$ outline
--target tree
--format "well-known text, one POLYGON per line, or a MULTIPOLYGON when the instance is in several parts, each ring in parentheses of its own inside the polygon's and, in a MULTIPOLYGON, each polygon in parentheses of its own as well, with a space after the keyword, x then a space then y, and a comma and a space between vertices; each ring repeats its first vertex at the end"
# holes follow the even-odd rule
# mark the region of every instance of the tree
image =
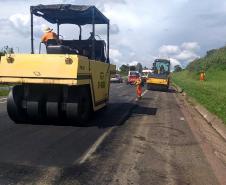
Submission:
POLYGON ((175 67, 174 65, 174 72, 178 72, 182 71, 182 67, 180 65, 176 65, 175 67))
POLYGON ((213 54, 217 51, 217 49, 214 49, 207 51, 206 55, 207 57, 212 55, 213 54))
POLYGON ((141 63, 137 63, 136 68, 137 72, 138 70, 140 74, 141 73, 143 69, 142 64, 141 63))
POLYGON ((128 74, 129 68, 129 66, 124 64, 119 68, 122 74, 128 74))
POLYGON ((129 70, 131 71, 135 71, 136 70, 136 66, 129 66, 129 70))
POLYGON ((14 52, 13 48, 12 48, 8 46, 4 46, 0 51, 0 55, 3 56, 8 53, 10 54, 14 53, 14 52))

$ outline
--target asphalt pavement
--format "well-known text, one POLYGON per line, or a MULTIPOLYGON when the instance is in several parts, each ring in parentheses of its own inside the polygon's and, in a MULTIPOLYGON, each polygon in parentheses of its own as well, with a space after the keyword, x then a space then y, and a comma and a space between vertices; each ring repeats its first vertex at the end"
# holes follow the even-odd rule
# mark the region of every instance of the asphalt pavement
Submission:
POLYGON ((107 108, 97 113, 89 124, 85 126, 74 126, 70 125, 51 123, 43 125, 42 123, 36 124, 15 124, 7 117, 5 100, 0 100, 0 185, 17 184, 35 184, 100 185, 123 185, 132 184, 136 185, 163 184, 195 184, 204 185, 226 184, 226 148, 225 141, 191 106, 172 89, 167 92, 153 91, 144 91, 143 98, 139 101, 135 101, 135 87, 123 84, 111 84, 110 101, 107 108))
POLYGON ((192 184, 199 185, 209 185, 226 184, 226 142, 205 120, 198 112, 175 92, 171 89, 169 92, 149 91, 144 95, 141 101, 137 102, 137 106, 131 111, 131 115, 121 126, 116 128, 103 142, 99 148, 83 166, 76 166, 69 168, 65 168, 56 182, 60 184, 82 184, 91 185, 95 184, 102 185, 161 185, 165 184, 169 185, 188 185, 192 184))
POLYGON ((96 113, 88 125, 64 125, 68 123, 56 123, 52 122, 43 125, 43 123, 27 124, 16 124, 11 121, 6 112, 6 101, 4 97, 0 99, 0 184, 15 184, 24 182, 23 179, 32 179, 39 178, 40 174, 44 170, 54 167, 59 169, 74 165, 85 161, 84 156, 92 147, 99 138, 105 133, 110 132, 109 130, 117 126, 126 117, 125 113, 136 105, 134 104, 135 96, 135 90, 134 86, 128 86, 124 84, 112 84, 110 92, 110 100, 107 108, 96 113))

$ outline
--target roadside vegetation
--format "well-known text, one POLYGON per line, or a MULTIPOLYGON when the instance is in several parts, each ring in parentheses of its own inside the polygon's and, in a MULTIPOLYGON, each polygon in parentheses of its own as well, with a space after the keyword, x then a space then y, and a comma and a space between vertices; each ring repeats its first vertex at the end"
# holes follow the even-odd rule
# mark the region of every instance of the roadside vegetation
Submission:
MULTIPOLYGON (((13 48, 8 46, 4 46, 4 47, 0 49, 0 57, 6 55, 8 53, 14 53, 14 52, 13 48)), ((4 85, 0 84, 0 96, 7 96, 9 92, 9 85, 4 85)))
MULTIPOLYGON (((12 48, 8 46, 4 46, 4 47, 0 49, 0 57, 3 56, 8 53, 14 53, 14 52, 13 48, 12 48)), ((9 86, 8 85, 4 85, 0 84, 0 96, 7 96, 9 92, 9 86)))
POLYGON ((10 90, 10 86, 8 85, 0 85, 0 96, 7 96, 10 90))
POLYGON ((209 51, 208 51, 205 57, 198 59, 192 62, 187 66, 185 70, 181 70, 178 72, 174 72, 172 76, 173 78, 173 82, 178 85, 190 96, 194 98, 198 102, 205 106, 209 111, 215 114, 219 117, 226 123, 226 47, 209 51), (206 76, 205 81, 200 81, 199 76, 201 71, 205 71, 206 76))
POLYGON ((7 96, 9 92, 9 90, 0 90, 0 96, 7 96))

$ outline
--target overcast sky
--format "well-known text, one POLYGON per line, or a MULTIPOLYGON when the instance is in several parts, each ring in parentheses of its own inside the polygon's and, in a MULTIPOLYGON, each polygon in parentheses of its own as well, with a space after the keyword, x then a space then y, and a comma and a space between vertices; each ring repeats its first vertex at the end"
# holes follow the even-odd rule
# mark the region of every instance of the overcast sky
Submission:
MULTIPOLYGON (((140 62, 144 65, 150 67, 155 57, 159 57, 170 58, 174 65, 179 64, 185 66, 191 61, 201 56, 205 55, 206 51, 218 47, 224 46, 226 42, 226 0, 139 0, 141 1, 133 0, 50 0, 29 1, 27 0, 10 0, 4 1, 0 0, 1 5, 0 18, 0 47, 7 45, 22 53, 30 51, 30 20, 29 5, 62 3, 95 5, 111 20, 111 40, 110 51, 111 61, 119 66, 125 64, 140 62)), ((55 27, 37 18, 35 20, 35 46, 37 51, 43 26, 47 24, 55 29, 55 27)), ((61 32, 65 39, 75 38, 71 30, 77 28, 64 26, 61 32)), ((103 28, 99 28, 99 33, 103 33, 103 28)))

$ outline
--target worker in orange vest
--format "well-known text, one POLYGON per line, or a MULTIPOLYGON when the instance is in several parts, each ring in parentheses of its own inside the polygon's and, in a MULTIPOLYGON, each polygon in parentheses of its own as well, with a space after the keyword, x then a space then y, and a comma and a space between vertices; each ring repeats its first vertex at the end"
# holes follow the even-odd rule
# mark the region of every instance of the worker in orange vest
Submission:
POLYGON ((52 31, 54 30, 48 27, 45 27, 44 30, 44 34, 41 39, 41 43, 42 42, 46 44, 49 39, 56 39, 57 41, 58 37, 57 39, 57 34, 54 32, 52 31))
POLYGON ((200 81, 204 81, 205 79, 205 72, 203 71, 201 71, 200 76, 200 81))
POLYGON ((136 87, 136 90, 137 100, 140 100, 142 96, 142 81, 140 76, 136 81, 135 83, 136 87))

